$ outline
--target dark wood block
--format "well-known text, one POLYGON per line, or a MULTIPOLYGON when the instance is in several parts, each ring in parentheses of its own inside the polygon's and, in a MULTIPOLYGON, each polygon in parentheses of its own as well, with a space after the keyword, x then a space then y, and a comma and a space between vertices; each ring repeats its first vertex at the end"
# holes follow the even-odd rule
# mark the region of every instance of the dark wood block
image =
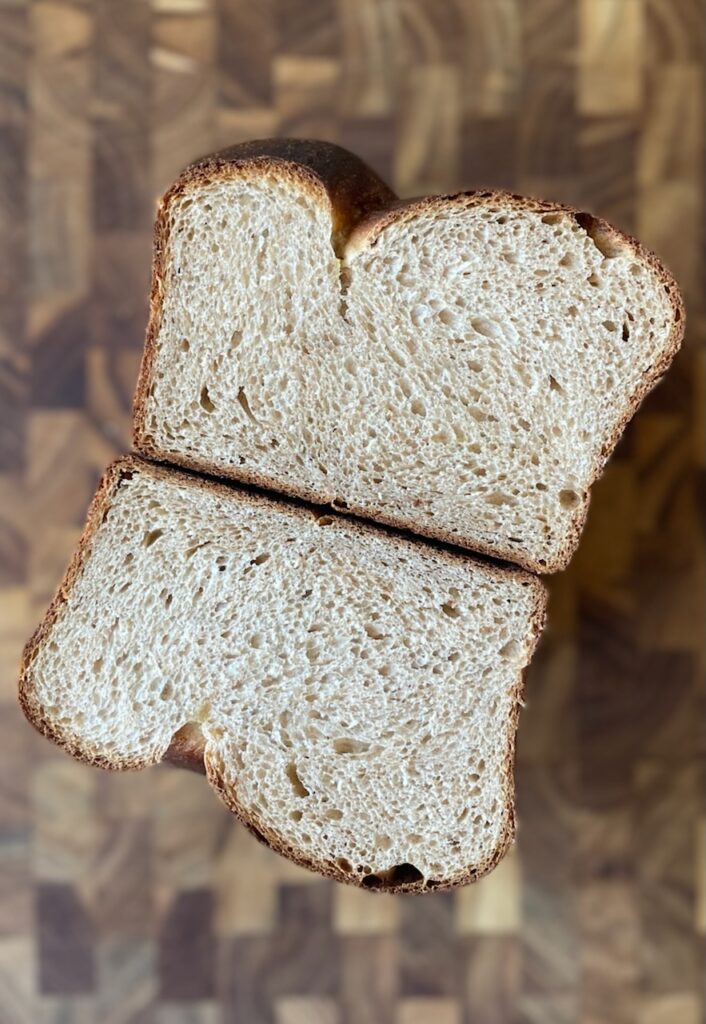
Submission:
POLYGON ((349 1024, 373 1024, 394 1019, 394 1004, 398 987, 398 945, 396 936, 348 936, 341 940, 342 959, 341 1001, 345 1021, 349 1024))
POLYGON ((301 56, 336 56, 340 43, 340 32, 336 5, 334 0, 317 0, 316 4, 307 0, 275 0, 274 13, 274 21, 277 37, 277 49, 279 53, 294 54, 301 56))
POLYGON ((33 406, 45 408, 81 408, 85 400, 85 349, 88 342, 88 309, 84 303, 79 303, 59 312, 32 341, 32 353, 30 387, 30 400, 33 406))
POLYGON ((400 926, 400 991, 405 996, 440 996, 457 994, 462 990, 465 960, 465 949, 462 940, 455 936, 453 925, 453 895, 449 893, 435 893, 428 899, 406 899, 401 907, 400 926))
POLYGON ((635 725, 636 713, 654 715, 654 708, 645 708, 637 672, 636 646, 632 621, 612 607, 598 600, 588 601, 582 602, 578 638, 578 658, 576 692, 578 724, 580 782, 582 799, 589 806, 608 807, 628 801, 631 788, 631 774, 640 745, 640 734, 635 725))
POLYGON ((325 931, 331 928, 332 900, 333 894, 331 885, 324 882, 320 884, 306 884, 302 885, 284 884, 280 886, 278 893, 278 919, 283 928, 307 932, 319 930, 325 931))
POLYGON ((149 93, 150 78, 149 51, 151 39, 151 7, 140 0, 122 0, 118 7, 110 0, 95 0, 95 46, 97 57, 95 72, 95 90, 100 102, 100 108, 109 121, 126 126, 131 124, 135 127, 148 125, 149 107, 145 101, 149 93))
POLYGON ((577 118, 575 112, 575 76, 572 68, 550 66, 539 71, 533 68, 529 69, 523 81, 523 103, 518 119, 518 139, 517 162, 521 177, 530 179, 551 178, 570 178, 576 175, 578 168, 577 118))
POLYGON ((273 101, 271 63, 275 51, 276 37, 274 17, 274 0, 263 0, 255 4, 245 0, 215 0, 214 5, 217 16, 218 48, 217 57, 219 101, 223 106, 241 108, 268 106, 273 101))
MULTIPOLYGON (((336 996, 340 990, 341 960, 340 940, 319 925, 309 926, 306 920, 287 919, 285 914, 285 921, 276 932, 265 936, 239 937, 224 945, 220 973, 223 997, 234 1020, 239 1019, 268 1022, 273 1020, 273 1005, 278 998, 289 996, 336 996)), ((295 894, 293 898, 294 904, 301 896, 295 894)))
POLYGON ((390 138, 394 130, 394 124, 389 118, 381 117, 379 118, 355 118, 343 120, 340 125, 338 143, 344 147, 361 156, 383 180, 389 183, 392 179, 393 171, 390 138))
POLYGON ((138 124, 133 125, 115 124, 112 120, 102 119, 96 124, 93 175, 93 217, 96 229, 100 233, 131 230, 143 227, 153 219, 153 205, 149 172, 147 134, 138 124))
POLYGON ((581 174, 586 205, 594 213, 607 219, 625 231, 634 233, 636 216, 636 194, 634 186, 639 132, 634 120, 629 118, 606 118, 585 118, 580 128, 578 143, 581 174))
POLYGON ((160 928, 158 955, 158 971, 160 983, 160 998, 167 1000, 193 1000, 209 998, 214 994, 216 963, 216 946, 212 928, 213 900, 211 890, 195 889, 181 892, 177 894, 160 928))
POLYGON ((39 972, 39 991, 48 995, 74 995, 93 992, 95 984, 95 933, 73 886, 59 883, 40 883, 37 889, 37 913, 39 972))
POLYGON ((141 352, 143 346, 148 314, 149 287, 151 264, 151 232, 144 230, 140 232, 124 231, 111 231, 101 236, 95 247, 94 285, 90 315, 92 343, 115 350, 130 349, 141 352))
POLYGON ((463 123, 461 137, 461 171, 462 187, 466 189, 501 188, 512 190, 516 187, 516 162, 519 143, 517 120, 513 117, 489 118, 482 120, 468 116, 463 123))
POLYGON ((575 50, 578 40, 579 28, 578 5, 560 0, 524 0, 520 9, 522 33, 522 50, 528 64, 540 71, 544 68, 560 65, 565 59, 565 55, 575 50))

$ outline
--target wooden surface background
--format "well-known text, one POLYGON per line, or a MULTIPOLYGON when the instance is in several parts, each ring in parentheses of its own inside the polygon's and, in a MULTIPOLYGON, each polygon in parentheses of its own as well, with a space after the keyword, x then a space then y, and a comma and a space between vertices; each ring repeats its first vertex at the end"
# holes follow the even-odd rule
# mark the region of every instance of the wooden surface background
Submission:
POLYGON ((703 593, 704 589, 704 74, 706 6, 697 0, 0 0, 0 1024, 702 1024, 705 1019, 706 862, 703 593), (569 570, 552 581, 551 624, 528 681, 518 752, 519 842, 493 876, 471 889, 421 898, 381 897, 323 882, 260 848, 236 825, 200 778, 168 768, 118 777, 79 766, 33 734, 14 705, 17 656, 63 572, 100 470, 128 442, 130 406, 146 318, 151 227, 155 198, 187 160, 223 144, 276 133, 330 138, 358 151, 404 195, 494 184, 575 203, 634 231, 670 263, 687 295, 689 338, 671 373, 633 422, 598 488, 580 552, 569 570))

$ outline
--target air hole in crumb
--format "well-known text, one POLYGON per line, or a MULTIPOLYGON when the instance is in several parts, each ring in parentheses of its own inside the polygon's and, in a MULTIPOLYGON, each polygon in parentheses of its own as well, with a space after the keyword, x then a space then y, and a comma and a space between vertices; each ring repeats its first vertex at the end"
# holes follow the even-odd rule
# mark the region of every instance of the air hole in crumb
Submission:
POLYGON ((192 557, 198 550, 210 544, 210 541, 207 541, 194 545, 185 550, 185 558, 188 559, 192 557))
POLYGON ((362 885, 367 888, 383 888, 415 883, 423 879, 422 872, 410 863, 402 863, 388 869, 367 875, 362 881, 362 885))
POLYGON ((451 618, 456 618, 460 617, 461 613, 457 606, 451 603, 444 603, 441 605, 441 609, 444 614, 451 618))
POLYGON ((213 412, 215 408, 214 404, 211 400, 207 386, 205 385, 201 388, 199 403, 204 410, 209 414, 213 412))
POLYGON ((331 808, 325 811, 324 817, 330 820, 336 821, 343 819, 343 812, 339 809, 335 808, 331 808))
POLYGON ((522 650, 521 646, 517 640, 511 640, 502 647, 499 652, 500 657, 504 659, 511 660, 518 658, 522 650))
POLYGON ((575 215, 576 222, 586 231, 588 236, 605 259, 612 259, 622 254, 624 250, 623 244, 613 236, 611 232, 605 229, 597 219, 588 213, 579 213, 575 215))
POLYGON ((391 848, 392 842, 389 836, 385 835, 377 835, 375 841, 376 847, 383 850, 387 850, 391 848))
POLYGON ((418 415, 422 417, 426 417, 426 408, 423 402, 416 399, 411 402, 411 410, 413 414, 418 415))
POLYGON ((301 810, 294 810, 290 812, 290 819, 296 822, 302 821, 303 813, 301 810))
POLYGON ((576 266, 576 262, 575 258, 573 254, 567 252, 559 261, 559 265, 570 269, 576 266))
POLYGON ((186 339, 182 339, 180 343, 180 349, 185 352, 189 350, 190 346, 190 342, 186 339))
POLYGON ((286 766, 286 774, 296 795, 302 798, 309 796, 309 792, 303 784, 298 774, 296 766, 292 761, 286 766))
POLYGON ((516 504, 516 501, 511 496, 496 490, 484 496, 485 503, 498 506, 506 504, 516 504))
POLYGON ((270 558, 270 554, 266 552, 260 554, 253 559, 253 564, 260 565, 266 562, 270 558))
POLYGON ((546 491, 547 489, 547 485, 541 482, 537 482, 535 485, 535 488, 540 491, 546 491))
POLYGON ((602 326, 607 330, 611 332, 617 331, 617 326, 614 322, 610 320, 602 321, 602 326))
POLYGON ((252 412, 247 396, 244 389, 240 388, 236 397, 238 403, 245 414, 252 422, 258 422, 252 412))
POLYGON ((238 330, 234 330, 231 336, 230 343, 230 350, 235 351, 239 346, 242 340, 242 332, 238 330))
POLYGON ((543 215, 541 219, 543 223, 551 225, 555 225, 560 223, 564 218, 564 214, 561 212, 551 212, 543 215))
POLYGON ((630 339, 630 330, 627 321, 623 323, 622 334, 622 340, 626 342, 630 339))
POLYGON ((592 273, 588 278, 588 282, 591 286, 595 287, 599 287, 601 283, 601 279, 596 273, 592 273))
POLYGON ((580 502, 580 496, 576 491, 569 489, 560 490, 559 496, 559 500, 562 507, 566 509, 572 509, 577 507, 580 502))
POLYGON ((169 699, 173 696, 173 687, 171 683, 167 681, 162 688, 159 694, 159 699, 165 701, 169 699))
POLYGON ((563 393, 564 389, 559 383, 554 376, 550 374, 549 378, 550 386, 550 390, 557 391, 563 393))
POLYGON ((378 640, 383 639, 385 635, 372 623, 367 623, 364 627, 366 633, 371 639, 378 640))
POLYGON ((333 748, 336 754, 342 755, 364 753, 370 750, 370 744, 364 741, 360 741, 352 738, 347 737, 338 739, 333 741, 333 748))
POLYGON ((498 326, 494 321, 487 318, 476 317, 471 320, 471 326, 475 332, 483 336, 493 339, 497 339, 499 332, 498 326))
POLYGON ((145 532, 143 539, 143 546, 148 549, 151 546, 163 535, 164 531, 158 528, 145 532))
POLYGON ((338 867, 345 872, 348 873, 352 872, 352 865, 346 858, 342 857, 338 857, 335 862, 338 867))

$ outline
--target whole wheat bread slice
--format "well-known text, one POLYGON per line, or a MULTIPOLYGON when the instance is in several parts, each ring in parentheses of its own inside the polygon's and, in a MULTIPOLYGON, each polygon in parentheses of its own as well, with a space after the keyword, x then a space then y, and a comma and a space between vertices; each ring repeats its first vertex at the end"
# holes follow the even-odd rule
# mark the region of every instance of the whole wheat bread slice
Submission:
POLYGON ((107 768, 140 768, 166 759, 204 769, 217 793, 249 829, 279 852, 330 877, 374 888, 420 891, 473 880, 496 864, 513 838, 513 749, 523 675, 544 621, 545 591, 539 580, 518 570, 505 570, 383 530, 125 458, 110 466, 93 501, 80 547, 44 620, 24 651, 19 698, 30 722, 80 760, 107 768))
POLYGON ((679 291, 665 267, 635 241, 587 213, 502 192, 468 192, 401 203, 361 161, 335 145, 284 140, 237 146, 189 167, 161 201, 156 226, 150 321, 135 405, 135 445, 148 456, 351 510, 361 515, 513 561, 541 573, 565 567, 578 542, 592 485, 640 401, 666 370, 682 339, 684 315, 679 291))

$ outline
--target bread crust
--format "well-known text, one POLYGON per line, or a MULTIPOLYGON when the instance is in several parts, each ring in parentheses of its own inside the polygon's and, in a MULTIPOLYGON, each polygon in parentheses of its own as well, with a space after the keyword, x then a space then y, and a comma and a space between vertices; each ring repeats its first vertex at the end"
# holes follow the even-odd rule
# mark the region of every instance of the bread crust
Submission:
MULTIPOLYGON (((43 735, 65 750, 80 762, 110 770, 139 769, 163 761, 204 773, 224 803, 247 829, 267 846, 297 863, 332 879, 366 887, 365 874, 356 871, 349 872, 332 862, 318 860, 287 844, 259 818, 242 806, 225 784, 216 758, 197 723, 185 723, 175 734, 170 745, 161 758, 110 759, 94 750, 87 749, 78 736, 69 734, 54 725, 34 696, 31 675, 32 661, 48 637, 90 555, 95 534, 104 520, 123 481, 138 472, 160 479, 175 479, 196 488, 227 495, 232 499, 267 507, 285 508, 305 519, 318 519, 321 509, 284 502, 225 483, 162 467, 135 456, 125 456, 113 462, 104 473, 90 507, 83 533, 63 579, 42 621, 25 646, 21 660, 18 693, 20 705, 29 722, 43 735)), ((525 675, 523 670, 518 676, 513 689, 507 748, 503 762, 503 818, 498 846, 486 860, 452 876, 432 881, 386 883, 371 891, 397 892, 419 892, 450 888, 473 881, 490 871, 505 854, 515 835, 514 798, 514 758, 515 740, 525 675)), ((497 577, 513 576, 532 588, 534 595, 534 611, 531 619, 530 658, 538 642, 546 619, 547 590, 541 580, 515 567, 502 568, 465 554, 387 531, 390 541, 399 548, 432 550, 439 562, 483 564, 484 569, 497 577)), ((346 518, 349 530, 360 534, 379 533, 381 528, 346 518)))
POLYGON ((388 226, 405 222, 431 210, 450 206, 500 205, 504 208, 545 213, 565 213, 574 217, 589 234, 596 232, 631 250, 636 260, 652 268, 667 293, 675 316, 671 332, 660 359, 646 370, 632 395, 628 397, 613 432, 596 459, 583 500, 573 512, 567 539, 554 557, 538 561, 502 544, 489 544, 469 536, 418 523, 412 517, 392 515, 369 506, 351 504, 346 507, 356 515, 521 565, 525 569, 542 574, 556 572, 567 566, 577 546, 589 510, 590 491, 628 423, 647 394, 664 375, 682 342, 686 318, 683 301, 673 276, 657 256, 632 237, 593 215, 569 206, 497 190, 473 191, 402 201, 359 159, 339 146, 311 140, 261 140, 220 151, 187 167, 160 202, 155 226, 150 310, 144 353, 134 401, 133 438, 135 449, 149 458, 268 489, 317 504, 336 504, 336 495, 299 485, 288 484, 236 466, 227 470, 204 459, 186 458, 160 449, 146 430, 146 412, 166 285, 170 204, 192 186, 244 175, 277 174, 299 184, 330 209, 333 227, 333 243, 338 255, 350 260, 373 243, 388 226))

